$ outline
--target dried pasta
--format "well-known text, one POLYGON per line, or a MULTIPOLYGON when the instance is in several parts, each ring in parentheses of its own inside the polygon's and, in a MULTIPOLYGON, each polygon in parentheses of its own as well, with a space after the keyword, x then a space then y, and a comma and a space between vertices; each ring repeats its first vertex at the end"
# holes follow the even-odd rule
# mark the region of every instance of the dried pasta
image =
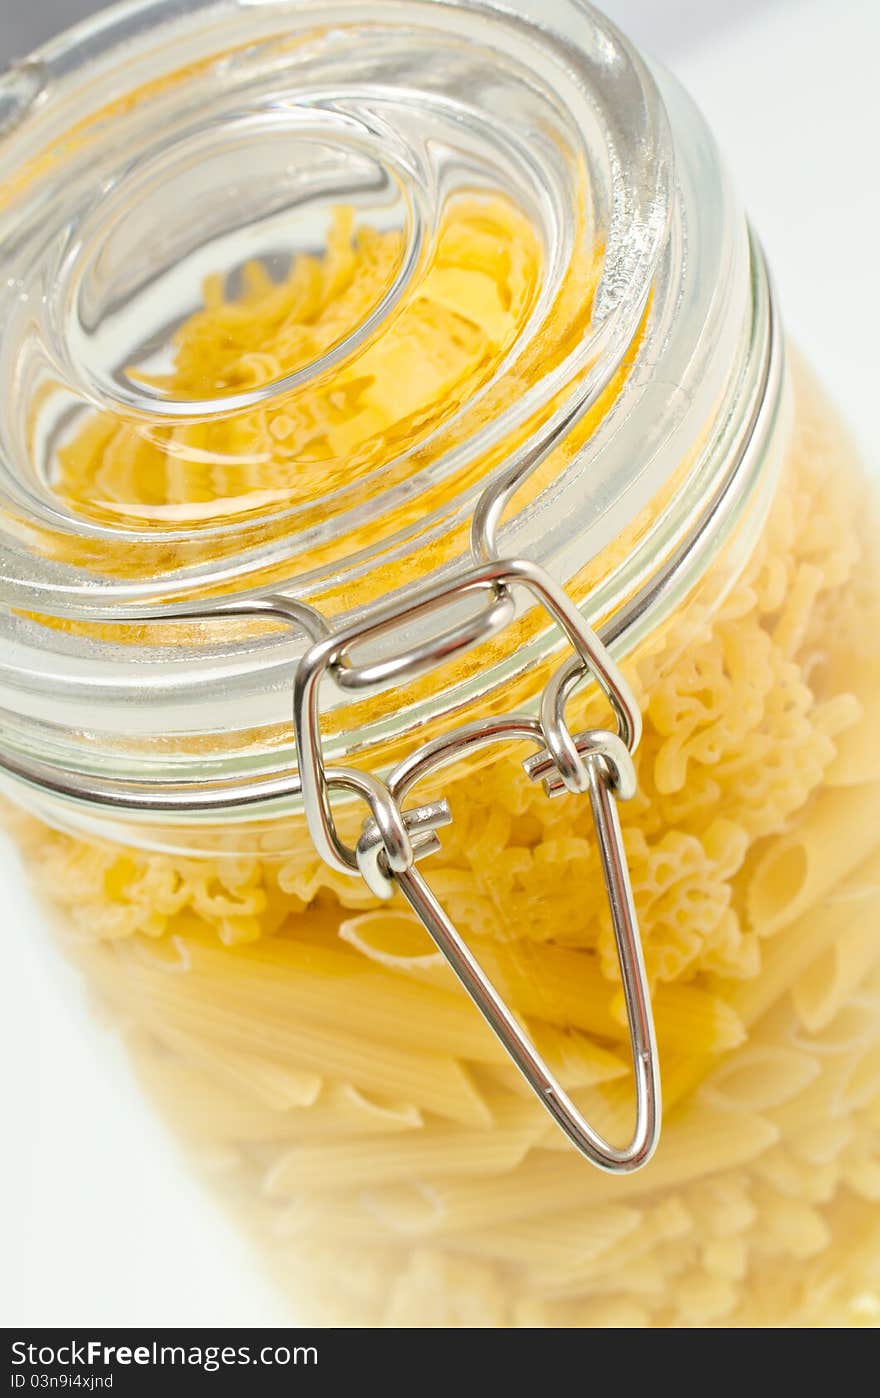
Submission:
MULTIPOLYGON (((418 926, 398 904, 378 907, 361 885, 325 871, 303 836, 297 852, 197 860, 106 845, 17 817, 17 835, 64 915, 61 934, 97 993, 119 1013, 145 1086, 199 1151, 215 1147, 213 1175, 259 1237, 263 1256, 304 1317, 324 1324, 515 1326, 865 1325, 880 1320, 880 623, 880 563, 869 545, 868 494, 848 462, 850 449, 812 382, 796 371, 796 427, 776 501, 749 564, 717 609, 690 604, 628 664, 646 712, 637 798, 622 816, 656 1009, 668 1118, 656 1161, 625 1180, 594 1173, 558 1137, 418 926)), ((498 205, 450 219, 427 296, 407 308, 399 338, 371 348, 353 379, 206 429, 214 453, 263 444, 257 480, 217 464, 194 475, 182 465, 181 442, 143 443, 128 428, 97 418, 64 450, 62 489, 88 508, 213 502, 247 490, 327 489, 340 467, 365 472, 395 437, 435 421, 449 397, 468 393, 504 351, 540 271, 537 250, 511 212, 498 205)), ((432 887, 576 1096, 609 1129, 625 1132, 632 1107, 619 976, 588 811, 573 797, 550 802, 504 757, 453 773, 445 787, 455 818, 429 868, 432 887)), ((234 302, 212 281, 201 313, 179 333, 176 384, 245 383, 308 359, 386 282, 400 250, 395 235, 357 229, 343 216, 324 259, 301 259, 281 286, 252 269, 234 302)))

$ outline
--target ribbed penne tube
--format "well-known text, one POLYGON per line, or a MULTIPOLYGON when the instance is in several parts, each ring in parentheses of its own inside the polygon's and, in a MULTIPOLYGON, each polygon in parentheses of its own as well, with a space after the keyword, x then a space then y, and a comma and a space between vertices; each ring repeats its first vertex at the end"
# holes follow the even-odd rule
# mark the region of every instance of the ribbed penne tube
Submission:
MULTIPOLYGON (((213 952, 219 961, 214 982, 202 963, 210 960, 212 953, 182 938, 190 965, 200 973, 200 983, 223 1000, 232 998, 237 1016, 252 1013, 247 993, 250 981, 257 980, 255 996, 264 1005, 263 1026, 271 1025, 279 1016, 279 993, 284 1011, 301 1011, 304 999, 317 1018, 318 1010, 331 1017, 355 1000, 357 1007, 344 1017, 347 1025, 369 1027, 376 1044, 388 1041, 384 1030, 391 1007, 382 1003, 362 1009, 375 990, 374 977, 348 979, 348 966, 338 966, 352 959, 311 945, 293 951, 305 953, 305 960, 320 973, 329 968, 332 972, 314 999, 309 999, 308 983, 303 994, 288 995, 273 976, 275 960, 287 965, 291 952, 275 948, 253 972, 256 954, 249 948, 230 953, 237 964, 233 983, 219 972, 230 952, 213 952), (334 1007, 329 1005, 329 991, 334 991, 334 1007), (386 1018, 378 1020, 377 1010, 382 1010, 386 1018)), ((417 992, 414 1004, 401 997, 412 1018, 402 1011, 394 1023, 403 1043, 413 1043, 416 1023, 426 1026, 419 1037, 435 1045, 444 1039, 459 1047, 460 1040, 476 1051, 475 1062, 495 1064, 500 1084, 531 1098, 531 1094, 507 1054, 465 996, 456 997, 418 986, 407 989, 417 992), (444 1015, 450 1016, 444 1027, 444 1015)), ((628 1070, 621 1060, 577 1031, 564 1031, 549 1025, 534 1024, 530 1033, 552 1070, 571 1089, 625 1075, 628 1070)), ((245 1073, 252 1062, 255 1077, 259 1073, 261 1060, 252 1054, 243 1060, 245 1073)), ((240 1057, 226 1049, 218 1054, 218 1065, 226 1058, 237 1068, 240 1057)), ((300 973, 295 982, 298 992, 304 978, 300 973)), ((267 1064, 264 1071, 271 1078, 273 1065, 267 1064)), ((277 1075, 283 1078, 284 1068, 277 1064, 277 1075)))
POLYGON ((744 1040, 746 1033, 745 1026, 733 1007, 719 995, 690 984, 666 983, 656 987, 652 997, 656 1032, 662 1049, 667 1054, 692 1052, 696 1044, 705 1053, 722 1052, 734 1048, 744 1040))
POLYGON ((171 1006, 163 999, 158 1005, 144 1005, 144 1017, 160 1038, 162 1022, 175 1029, 187 1028, 193 1033, 206 1032, 243 1050, 250 1042, 267 1056, 294 1060, 297 1064, 353 1083, 364 1091, 411 1102, 418 1107, 464 1123, 488 1124, 492 1117, 465 1068, 453 1059, 383 1046, 317 1025, 254 1026, 246 1017, 239 1018, 216 1005, 171 1006))
POLYGON ((296 1113, 296 1139, 327 1138, 393 1133, 420 1129, 424 1123, 423 1115, 413 1104, 379 1099, 361 1091, 350 1083, 326 1083, 320 1098, 310 1110, 296 1113))
POLYGON ((493 1272, 472 1259, 451 1257, 420 1248, 414 1254, 392 1287, 382 1323, 389 1328, 402 1328, 421 1324, 427 1315, 438 1329, 464 1325, 470 1328, 497 1328, 504 1322, 505 1300, 500 1282, 493 1272))
POLYGON ((587 1254, 573 1255, 551 1267, 541 1266, 529 1271, 529 1283, 542 1293, 559 1298, 600 1294, 615 1291, 623 1281, 625 1289, 640 1292, 656 1290, 658 1270, 651 1255, 665 1242, 686 1236, 692 1231, 693 1221, 684 1206, 674 1197, 660 1204, 639 1210, 637 1226, 628 1229, 593 1258, 587 1254))
POLYGON ((340 1018, 350 1032, 386 1042, 488 1063, 506 1063, 507 1053, 465 996, 413 983, 373 967, 354 954, 278 937, 251 946, 225 951, 184 939, 195 970, 209 995, 215 984, 222 995, 235 998, 243 1013, 266 1010, 323 1023, 335 1023, 340 1018))
POLYGON ((154 1046, 140 1051, 135 1060, 138 1076, 146 1091, 159 1102, 167 1102, 169 1115, 184 1135, 206 1140, 246 1143, 262 1141, 284 1141, 295 1130, 289 1113, 255 1106, 248 1097, 230 1091, 228 1086, 203 1070, 190 1066, 171 1055, 159 1056, 154 1046))
POLYGON ((730 1110, 763 1111, 796 1097, 820 1074, 820 1068, 815 1058, 803 1051, 777 1044, 763 1044, 759 1042, 747 1046, 730 1055, 717 1069, 708 1076, 699 1089, 700 1100, 730 1110))
POLYGON ((547 1277, 545 1295, 557 1302, 572 1301, 577 1298, 604 1297, 619 1292, 625 1292, 636 1297, 660 1299, 670 1288, 670 1273, 660 1258, 651 1255, 651 1245, 647 1244, 634 1258, 607 1268, 591 1268, 578 1271, 564 1277, 547 1277))
MULTIPOLYGON (((358 965, 355 958, 311 944, 270 944, 222 952, 209 949, 186 938, 178 938, 189 963, 207 992, 233 1001, 237 1015, 245 1016, 260 1009, 265 1022, 272 1024, 282 1011, 310 1020, 332 1022, 341 1010, 348 1028, 368 1034, 376 1043, 399 1040, 402 1045, 415 1044, 498 1067, 500 1082, 514 1090, 522 1090, 520 1075, 510 1062, 509 1055, 466 997, 418 985, 397 986, 358 965), (234 977, 228 975, 227 960, 232 958, 234 977)), ((625 1074, 627 1070, 618 1058, 580 1033, 534 1023, 529 1032, 552 1069, 571 1089, 625 1074)))
POLYGON ((276 1112, 293 1107, 310 1107, 315 1103, 321 1090, 323 1080, 315 1073, 301 1070, 251 1054, 231 1051, 209 1038, 167 1034, 162 1036, 166 1045, 178 1051, 184 1059, 203 1068, 206 1073, 215 1080, 227 1083, 246 1097, 253 1096, 257 1102, 276 1112))
POLYGON ((836 755, 826 775, 828 786, 848 786, 880 782, 880 744, 876 738, 880 728, 880 658, 866 649, 860 654, 853 651, 843 655, 838 653, 834 658, 840 673, 846 675, 847 686, 858 699, 861 710, 858 720, 835 737, 836 755))
MULTIPOLYGON (((501 993, 524 1014, 551 1024, 579 1028, 616 1040, 628 1034, 624 1005, 617 987, 602 975, 595 957, 589 953, 551 945, 539 948, 527 942, 506 943, 503 949, 476 937, 470 941, 471 949, 501 993)), ((339 936, 380 964, 426 982, 456 988, 455 978, 440 954, 432 951, 425 932, 405 913, 382 909, 342 921, 339 936)), ((691 1048, 695 1041, 721 1051, 741 1043, 745 1030, 737 1015, 723 999, 693 985, 670 983, 657 986, 654 993, 654 1019, 660 1041, 667 1049, 691 1048)))
POLYGON ((570 1208, 639 1198, 656 1190, 676 1186, 750 1161, 779 1139, 779 1128, 762 1116, 690 1105, 669 1122, 662 1143, 649 1171, 619 1179, 581 1170, 579 1158, 534 1151, 518 1169, 505 1176, 475 1182, 431 1181, 412 1191, 406 1202, 392 1191, 367 1191, 369 1205, 392 1227, 404 1232, 431 1235, 497 1224, 514 1218, 535 1216, 558 1210, 562 1198, 570 1208))
POLYGON ((529 1105, 515 1101, 509 1108, 496 1110, 491 1128, 473 1131, 438 1126, 425 1128, 404 1139, 345 1140, 338 1145, 302 1146, 289 1151, 273 1164, 265 1179, 264 1188, 270 1195, 287 1195, 303 1190, 349 1190, 353 1179, 369 1186, 419 1179, 429 1174, 438 1177, 496 1175, 513 1169, 524 1158, 543 1125, 529 1105))
MULTIPOLYGON (((845 928, 833 943, 796 982, 792 989, 792 997, 799 1016, 807 1029, 813 1031, 824 1028, 854 995, 870 970, 880 961, 880 929, 876 914, 871 918, 871 904, 866 894, 867 908, 862 907, 862 917, 856 917, 854 924, 845 928)), ((880 895, 880 883, 873 897, 880 895)))
MULTIPOLYGON (((320 1191, 298 1194, 291 1199, 265 1196, 272 1207, 271 1232, 274 1239, 289 1240, 293 1247, 318 1238, 322 1247, 341 1246, 366 1250, 367 1256, 385 1246, 399 1252, 401 1245, 408 1246, 409 1240, 390 1235, 387 1226, 371 1208, 360 1185, 356 1184, 346 1192, 325 1193, 320 1191)), ((405 1195, 407 1186, 402 1186, 399 1193, 405 1195)))
POLYGON ((853 1112, 861 1112, 880 1096, 880 1054, 875 1043, 868 1045, 862 1053, 850 1064, 847 1072, 839 1082, 837 1092, 831 1101, 831 1111, 840 1118, 844 1118, 853 1112))
POLYGON ((376 1043, 321 1024, 299 1023, 293 1018, 252 1017, 239 1011, 233 992, 231 1005, 219 991, 207 1001, 195 985, 167 977, 157 987, 144 972, 120 982, 112 967, 105 965, 102 972, 92 969, 96 979, 103 980, 111 997, 137 1005, 139 1016, 160 1040, 163 1028, 210 1038, 239 1053, 254 1052, 265 1058, 294 1063, 298 1070, 314 1071, 352 1083, 366 1092, 408 1102, 454 1120, 472 1124, 488 1124, 492 1116, 465 1068, 453 1059, 376 1043))
MULTIPOLYGON (((499 944, 475 937, 467 939, 470 949, 496 988, 521 1014, 564 1026, 588 1029, 593 1033, 617 1039, 621 1036, 621 1025, 610 1010, 614 989, 601 973, 594 955, 554 945, 540 946, 521 940, 499 944)), ((341 922, 338 935, 366 954, 384 958, 382 931, 386 928, 388 945, 395 947, 394 964, 412 976, 436 982, 440 977, 451 988, 456 984, 452 973, 440 957, 440 962, 425 947, 424 932, 406 920, 403 926, 391 922, 385 912, 363 914, 341 922), (413 937, 410 956, 402 954, 409 935, 413 937)))
MULTIPOLYGON (((533 1043, 567 1091, 573 1092, 580 1088, 626 1077, 631 1070, 619 1055, 597 1045, 586 1035, 577 1031, 569 1031, 533 1021, 525 1027, 533 1043)), ((510 1059, 503 1065, 484 1067, 479 1070, 479 1082, 493 1081, 507 1092, 511 1092, 526 1098, 535 1106, 534 1093, 510 1059)))
POLYGON ((796 1047, 802 1047, 823 1060, 852 1059, 877 1039, 880 1022, 880 987, 876 986, 873 975, 860 987, 859 994, 839 1009, 833 1019, 819 1028, 809 1031, 803 1027, 792 1006, 789 1020, 788 1041, 796 1047))
POLYGON ((848 1053, 817 1061, 819 1070, 809 1085, 797 1096, 767 1110, 766 1115, 779 1129, 781 1134, 795 1142, 803 1130, 812 1133, 816 1128, 836 1151, 850 1134, 849 1124, 843 1137, 837 1128, 840 1118, 838 1104, 841 1100, 841 1093, 852 1069, 853 1059, 848 1053))
POLYGON ((880 786, 870 783, 847 790, 829 790, 818 797, 813 808, 792 833, 774 844, 758 865, 747 890, 747 907, 750 921, 762 936, 778 933, 815 905, 877 848, 880 837, 877 821, 880 786))
POLYGON ((385 907, 342 919, 338 929, 339 938, 369 960, 389 970, 450 989, 455 985, 455 977, 442 954, 435 947, 428 934, 408 911, 385 907))
POLYGON ((283 1109, 255 1106, 243 1077, 234 1093, 224 1078, 212 1071, 213 1051, 209 1041, 198 1040, 199 1056, 192 1054, 193 1040, 185 1035, 166 1034, 164 1041, 176 1056, 158 1057, 155 1052, 141 1054, 142 1065, 151 1060, 151 1074, 141 1067, 141 1074, 155 1080, 156 1090, 168 1098, 183 1129, 229 1140, 278 1142, 282 1143, 316 1139, 343 1139, 416 1130, 423 1125, 423 1117, 415 1106, 372 1097, 347 1083, 324 1083, 312 1099, 283 1109), (202 1064, 198 1069, 189 1065, 196 1061, 202 1064))
MULTIPOLYGON (((582 1089, 573 1089, 571 1094, 578 1107, 607 1139, 623 1140, 632 1129, 635 1107, 631 1065, 626 1065, 621 1072, 595 1079, 594 1083, 582 1089)), ((717 1059, 717 1055, 680 1055, 663 1057, 661 1067, 662 1095, 667 1115, 704 1079, 709 1068, 717 1059)), ((540 1144, 544 1150, 566 1153, 567 1141, 548 1117, 540 1144)))
POLYGON ((761 945, 761 974, 734 989, 730 1003, 747 1025, 754 1023, 783 995, 838 937, 858 926, 866 930, 876 926, 878 914, 874 891, 880 878, 880 854, 871 854, 868 858, 851 869, 848 877, 833 885, 833 897, 824 899, 797 919, 794 923, 761 945))
POLYGON ((574 1265, 586 1267, 609 1250, 617 1247, 622 1239, 639 1227, 643 1216, 641 1211, 631 1207, 610 1205, 599 1209, 586 1209, 519 1220, 494 1229, 473 1229, 453 1237, 450 1244, 456 1251, 530 1268, 562 1271, 574 1265))

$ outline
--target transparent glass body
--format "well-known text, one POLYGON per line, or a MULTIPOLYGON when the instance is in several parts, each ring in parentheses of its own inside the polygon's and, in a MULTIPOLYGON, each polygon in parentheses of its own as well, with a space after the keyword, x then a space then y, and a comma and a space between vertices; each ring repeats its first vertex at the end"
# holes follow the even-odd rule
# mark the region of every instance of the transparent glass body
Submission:
MULTIPOLYGON (((702 120, 668 75, 652 73, 615 29, 584 6, 426 4, 160 3, 127 6, 55 43, 0 83, 0 228, 10 272, 1 290, 2 750, 11 830, 54 902, 56 936, 118 1019, 146 1088, 238 1211, 300 1320, 366 1326, 816 1325, 874 1323, 880 1311, 880 985, 875 932, 880 904, 880 597, 875 504, 847 437, 804 368, 785 360, 765 270, 702 120), (505 513, 497 551, 543 564, 611 640, 644 709, 638 795, 621 812, 656 1016, 667 1117, 656 1159, 627 1180, 592 1171, 546 1117, 410 912, 321 863, 309 839, 296 789, 289 697, 305 637, 266 621, 174 619, 176 613, 271 592, 312 603, 337 625, 468 563, 470 520, 485 485, 552 435, 552 448, 505 513)), ((435 779, 454 815, 425 876, 576 1101, 611 1139, 625 1138, 633 1106, 621 989, 588 805, 573 795, 552 801, 521 772, 522 751, 491 749, 435 779)), ((330 683, 322 695, 326 754, 373 771, 468 718, 532 707, 564 651, 559 635, 525 603, 504 631, 416 680, 357 698, 330 683)), ((572 727, 607 725, 603 702, 588 689, 571 702, 572 727)), ((356 832, 364 813, 341 805, 340 828, 356 832)))

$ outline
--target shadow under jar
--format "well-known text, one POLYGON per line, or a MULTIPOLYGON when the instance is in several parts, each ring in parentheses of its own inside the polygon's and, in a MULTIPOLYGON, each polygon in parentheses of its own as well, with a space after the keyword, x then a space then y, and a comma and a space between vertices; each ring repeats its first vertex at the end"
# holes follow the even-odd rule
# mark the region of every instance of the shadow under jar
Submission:
POLYGON ((243 1220, 300 1321, 367 1326, 871 1325, 880 1317, 880 572, 875 503, 849 440, 806 370, 786 351, 764 263, 701 118, 670 75, 653 70, 597 12, 572 4, 310 3, 157 0, 120 7, 60 39, 0 81, 2 765, 10 827, 53 910, 57 939, 119 1025, 145 1089, 243 1220))

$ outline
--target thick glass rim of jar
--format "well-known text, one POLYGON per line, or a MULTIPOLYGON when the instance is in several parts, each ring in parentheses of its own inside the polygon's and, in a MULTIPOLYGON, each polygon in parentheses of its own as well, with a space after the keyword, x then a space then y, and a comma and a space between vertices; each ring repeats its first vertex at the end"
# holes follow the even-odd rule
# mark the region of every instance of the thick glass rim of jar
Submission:
MULTIPOLYGON (((332 9, 302 0, 133 0, 54 40, 12 74, 12 94, 23 86, 22 110, 6 117, 0 164, 19 187, 0 219, 7 247, 21 249, 37 230, 28 224, 29 209, 51 181, 78 186, 62 207, 76 227, 60 238, 66 249, 31 286, 13 272, 7 283, 28 307, 3 306, 8 365, 16 318, 39 321, 48 356, 42 376, 52 373, 83 407, 105 407, 147 434, 256 407, 289 390, 285 377, 209 400, 151 399, 140 370, 138 394, 100 374, 89 358, 72 267, 83 260, 96 223, 119 221, 117 205, 144 201, 139 177, 186 146, 192 130, 203 140, 203 112, 185 114, 186 140, 171 137, 178 116, 169 108, 138 119, 138 112, 200 82, 220 88, 208 138, 221 143, 236 124, 229 116, 239 95, 234 69, 246 37, 247 51, 307 46, 316 14, 322 17, 321 35, 335 35, 345 20, 359 36, 365 27, 397 23, 431 47, 467 23, 492 40, 568 121, 568 130, 550 130, 554 142, 576 133, 564 166, 553 175, 573 205, 550 207, 560 192, 534 162, 522 179, 535 180, 533 214, 543 202, 541 233, 551 245, 544 277, 571 253, 577 198, 590 202, 578 234, 603 253, 588 330, 559 363, 524 387, 517 370, 522 342, 539 335, 551 297, 544 287, 521 335, 492 374, 425 438, 385 456, 361 478, 294 505, 271 502, 265 520, 231 511, 229 520, 150 524, 96 518, 55 494, 32 441, 56 430, 22 423, 14 436, 7 421, 23 407, 8 406, 0 448, 0 491, 15 522, 5 537, 4 599, 46 616, 119 621, 170 602, 264 589, 268 578, 300 598, 348 585, 356 593, 378 557, 404 559, 469 514, 484 487, 507 469, 507 456, 522 457, 580 402, 594 401, 632 347, 666 253, 674 201, 670 132, 663 103, 643 60, 607 20, 572 0, 561 0, 565 29, 524 27, 542 8, 532 0, 508 8, 476 0, 391 0, 340 0, 332 9), (117 165, 116 145, 139 134, 122 122, 145 121, 149 133, 129 164, 117 165), (113 552, 136 548, 145 562, 135 577, 113 575, 113 552), (488 392, 509 380, 514 392, 487 416, 479 410, 488 392), (433 514, 399 525, 398 508, 421 498, 433 514), (310 563, 339 537, 353 540, 350 557, 331 549, 329 562, 310 563), (186 546, 199 540, 209 556, 192 563, 186 546), (494 460, 479 477, 465 468, 492 453, 494 460), (550 78, 567 81, 565 107, 550 78), (285 15, 299 22, 295 34, 279 28, 285 15), (532 424, 550 402, 552 419, 532 424), (541 36, 547 52, 529 43, 541 36), (377 540, 359 544, 368 529, 377 540), (167 559, 182 545, 181 561, 167 559)), ((413 189, 414 242, 436 228, 437 209, 420 212, 416 151, 403 174, 413 189)), ((119 257, 99 233, 95 262, 119 257)), ((540 509, 521 512, 512 523, 527 531, 540 509)), ((405 281, 418 259, 414 245, 399 276, 405 281)), ((64 422, 72 418, 72 405, 61 404, 64 422)), ((17 399, 26 398, 20 373, 17 399)), ((514 135, 495 133, 514 147, 514 135)))
MULTIPOLYGON (((243 763, 237 756, 176 762, 171 771, 141 748, 134 760, 71 763, 66 747, 57 752, 44 730, 42 746, 34 746, 28 729, 18 752, 10 745, 0 748, 0 781, 17 801, 53 825, 177 854, 216 851, 215 833, 226 827, 248 828, 259 841, 259 831, 302 813, 301 790, 293 747, 257 763, 243 763), (208 843, 202 851, 196 830, 203 829, 208 843)), ((728 415, 721 433, 726 447, 711 459, 726 461, 727 471, 717 473, 715 496, 695 517, 691 535, 668 556, 666 572, 611 616, 598 633, 616 656, 626 655, 688 599, 718 564, 720 569, 700 618, 704 624, 747 562, 771 505, 790 434, 791 398, 782 328, 760 250, 755 246, 754 282, 755 300, 747 383, 742 388, 749 412, 728 415)), ((325 743, 325 758, 335 761, 406 736, 444 713, 432 699, 408 709, 405 724, 383 721, 343 732, 325 743)), ((547 661, 555 646, 544 634, 519 650, 496 668, 510 684, 547 661)), ((474 702, 487 687, 477 682, 464 702, 474 702)))

